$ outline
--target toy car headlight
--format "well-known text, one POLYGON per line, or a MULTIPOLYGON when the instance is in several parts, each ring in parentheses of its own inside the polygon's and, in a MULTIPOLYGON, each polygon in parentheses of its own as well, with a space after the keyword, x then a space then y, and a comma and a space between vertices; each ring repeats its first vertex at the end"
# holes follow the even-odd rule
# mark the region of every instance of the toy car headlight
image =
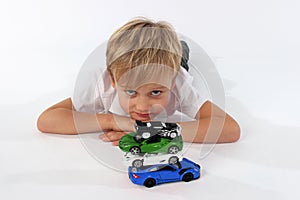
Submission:
POLYGON ((178 129, 178 134, 179 136, 182 130, 181 126, 178 126, 177 131, 178 129))
POLYGON ((135 173, 137 172, 137 168, 135 167, 133 167, 131 171, 135 173))

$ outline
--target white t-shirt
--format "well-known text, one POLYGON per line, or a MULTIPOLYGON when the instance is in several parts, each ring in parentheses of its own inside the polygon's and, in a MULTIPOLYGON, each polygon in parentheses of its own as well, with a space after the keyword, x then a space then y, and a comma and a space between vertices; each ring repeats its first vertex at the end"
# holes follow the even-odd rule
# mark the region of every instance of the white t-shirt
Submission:
MULTIPOLYGON (((83 82, 84 86, 80 83, 75 90, 72 99, 73 104, 76 111, 92 113, 112 113, 125 116, 130 116, 121 108, 116 90, 112 87, 107 70, 106 69, 98 74, 97 74, 83 82)), ((167 116, 171 116, 177 111, 184 114, 190 118, 194 119, 198 111, 204 103, 208 100, 210 100, 208 90, 206 89, 204 81, 194 81, 192 76, 183 68, 181 67, 177 76, 175 86, 170 92, 169 101, 164 111, 163 115, 167 116)))

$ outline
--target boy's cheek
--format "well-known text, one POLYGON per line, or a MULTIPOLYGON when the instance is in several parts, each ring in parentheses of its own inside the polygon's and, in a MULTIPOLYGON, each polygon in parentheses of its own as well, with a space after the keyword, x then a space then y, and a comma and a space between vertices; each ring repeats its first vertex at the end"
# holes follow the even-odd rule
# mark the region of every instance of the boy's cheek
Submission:
POLYGON ((120 105, 124 112, 129 113, 130 109, 130 103, 129 105, 130 101, 126 99, 119 99, 120 105))
POLYGON ((164 111, 166 106, 167 105, 161 104, 156 104, 152 105, 152 106, 150 110, 150 113, 157 114, 158 114, 164 111))
POLYGON ((129 112, 129 100, 128 96, 124 95, 122 92, 118 92, 118 96, 120 105, 121 107, 124 111, 124 112, 129 113, 128 110, 129 112))

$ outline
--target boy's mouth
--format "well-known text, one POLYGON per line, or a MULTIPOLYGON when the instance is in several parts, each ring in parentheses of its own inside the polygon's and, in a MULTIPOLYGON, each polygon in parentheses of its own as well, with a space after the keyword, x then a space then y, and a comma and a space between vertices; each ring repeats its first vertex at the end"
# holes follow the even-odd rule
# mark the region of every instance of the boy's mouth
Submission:
POLYGON ((150 114, 148 113, 144 113, 146 114, 134 112, 137 117, 138 115, 138 118, 150 120, 150 114))

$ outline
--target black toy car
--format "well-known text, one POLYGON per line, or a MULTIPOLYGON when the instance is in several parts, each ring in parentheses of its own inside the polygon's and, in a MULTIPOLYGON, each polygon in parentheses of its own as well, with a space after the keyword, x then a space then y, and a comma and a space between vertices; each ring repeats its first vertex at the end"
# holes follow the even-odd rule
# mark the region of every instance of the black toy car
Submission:
POLYGON ((175 138, 181 134, 181 129, 180 125, 176 123, 164 122, 156 121, 144 122, 137 120, 136 119, 135 127, 137 134, 135 135, 136 139, 137 140, 146 139, 155 135, 172 139, 175 138))

